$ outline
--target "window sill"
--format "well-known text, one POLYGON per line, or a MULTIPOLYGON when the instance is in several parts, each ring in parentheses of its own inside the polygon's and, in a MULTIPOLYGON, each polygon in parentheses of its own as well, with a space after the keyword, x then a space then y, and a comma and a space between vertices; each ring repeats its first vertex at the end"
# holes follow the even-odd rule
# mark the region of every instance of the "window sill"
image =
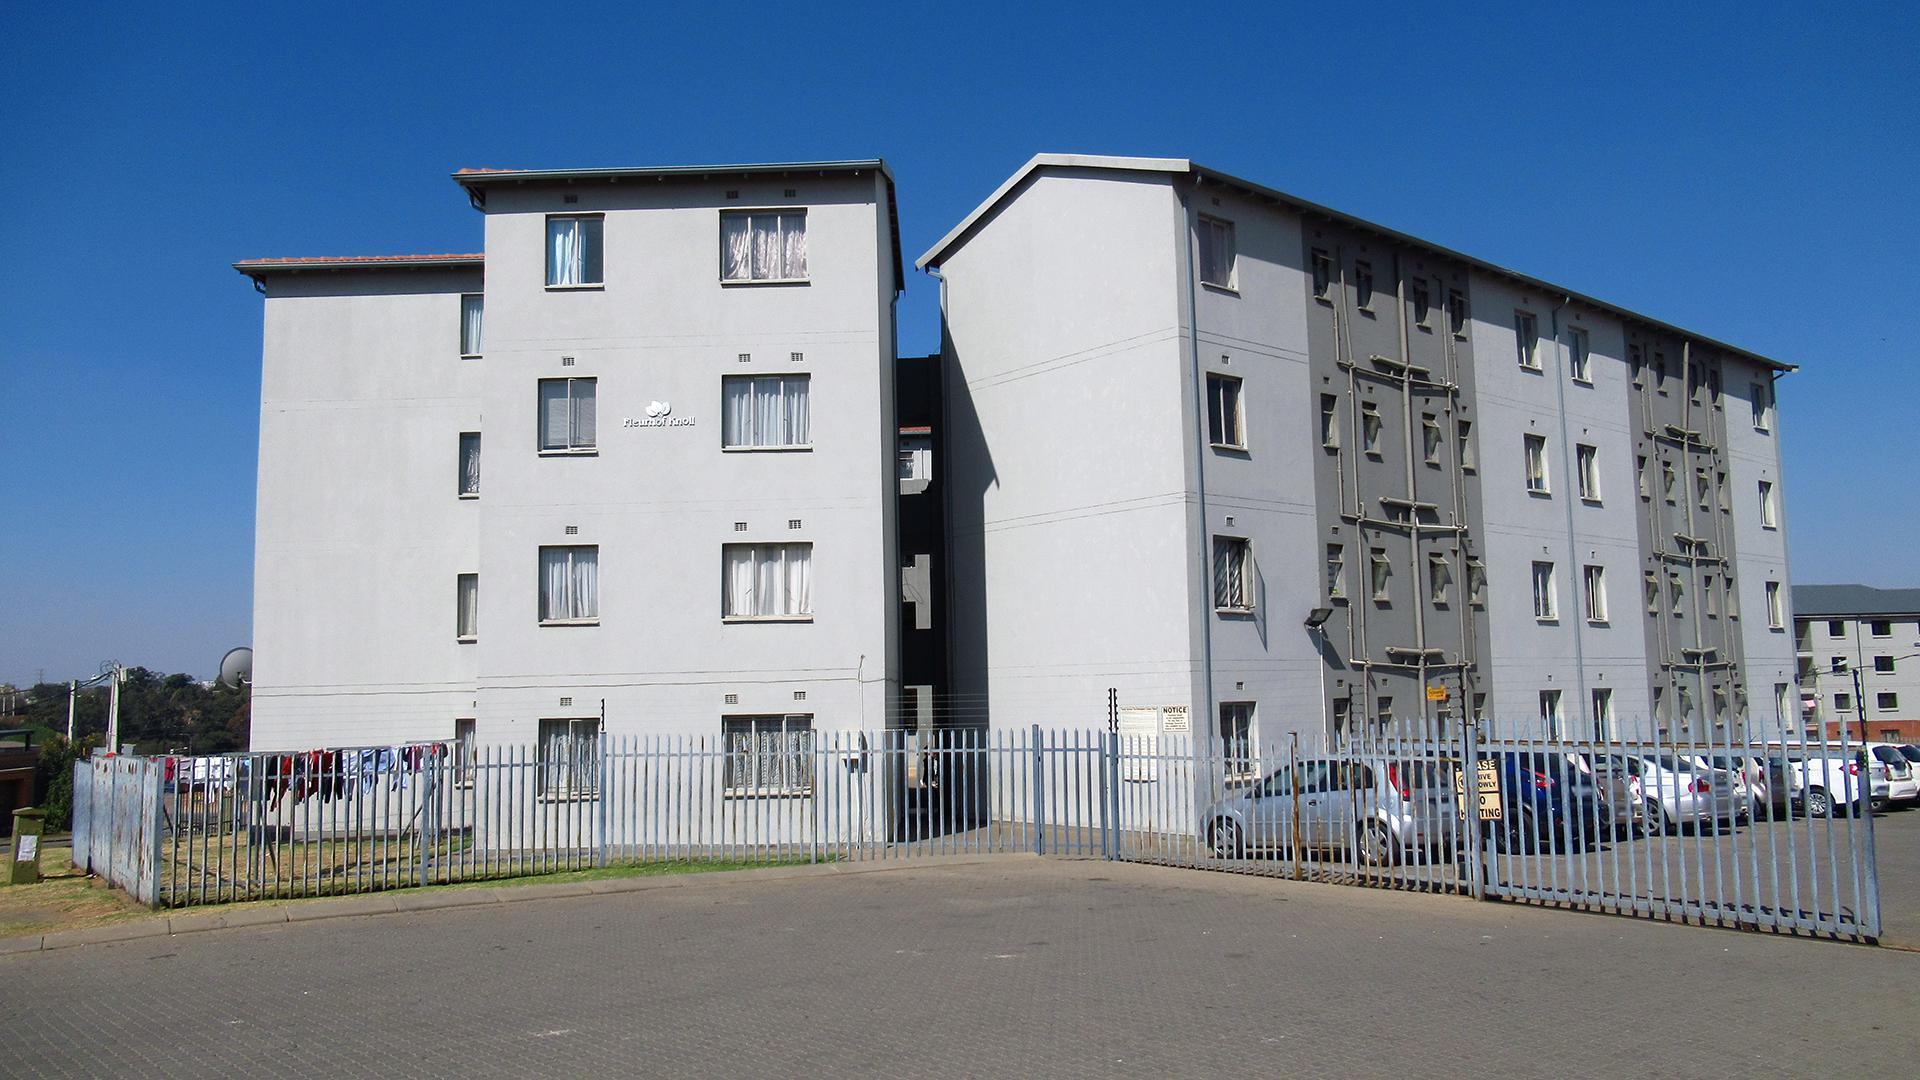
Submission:
POLYGON ((1242 454, 1247 453, 1247 447, 1243 444, 1237 444, 1217 442, 1213 442, 1209 444, 1212 449, 1242 454))
POLYGON ((467 636, 460 636, 456 637, 456 644, 472 644, 478 641, 476 636, 469 635, 467 636))
POLYGON ((1377 450, 1368 450, 1363 452, 1365 456, 1377 461, 1383 460, 1382 452, 1377 450))
POLYGON ((743 616, 723 616, 723 623, 809 623, 815 620, 811 614, 803 615, 743 616))
POLYGON ((1323 293, 1318 293, 1314 295, 1313 299, 1319 303, 1329 307, 1333 307, 1333 302, 1330 296, 1323 293))
POLYGON ((1544 369, 1540 366, 1521 363, 1517 365, 1521 370, 1537 374, 1544 374, 1544 369))
POLYGON ((1606 627, 1610 626, 1610 620, 1606 618, 1594 618, 1590 617, 1587 621, 1589 626, 1602 627, 1606 627))
POLYGON ((1415 323, 1415 328, 1421 331, 1429 334, 1433 333, 1433 328, 1427 324, 1421 323, 1415 323))
POLYGON ((1757 433, 1767 435, 1771 434, 1770 428, 1756 425, 1752 429, 1757 433))
POLYGON ((1576 384, 1589 388, 1593 388, 1595 384, 1591 378, 1584 378, 1577 376, 1572 376, 1571 381, 1576 384))
POLYGON ((1557 626, 1560 621, 1557 616, 1549 615, 1546 616, 1536 615, 1536 622, 1543 625, 1552 625, 1557 626))
POLYGON ((783 278, 779 279, 720 279, 720 283, 723 288, 768 286, 805 286, 810 284, 810 278, 783 278))
POLYGON ((604 282, 595 282, 593 283, 565 284, 547 284, 544 289, 549 292, 596 291, 603 291, 605 287, 604 282))
POLYGON ((546 619, 540 620, 538 625, 545 627, 591 627, 600 625, 600 621, 597 617, 590 619, 546 619))
POLYGON ((1581 496, 1581 501, 1583 504, 1597 507, 1603 506, 1603 499, 1593 496, 1581 496))
POLYGON ((565 449, 543 449, 538 451, 538 457, 582 457, 597 456, 597 446, 587 448, 565 449))
POLYGON ((1537 489, 1529 488, 1527 494, 1531 496, 1544 499, 1550 499, 1552 495, 1551 489, 1537 489))
POLYGON ((1762 529, 1766 531, 1777 531, 1779 527, 1775 524, 1768 524, 1762 523, 1762 529))
POLYGON ((773 453, 792 452, 809 452, 814 449, 813 444, 752 446, 722 446, 723 453, 756 453, 769 452, 773 453))
POLYGON ((464 353, 459 356, 464 360, 475 360, 483 358, 483 354, 475 353, 470 354, 464 353))
POLYGON ((1248 607, 1226 607, 1216 606, 1214 610, 1217 615, 1237 617, 1253 616, 1255 609, 1248 607))
POLYGON ((479 499, 479 493, 462 493, 457 496, 458 500, 467 501, 475 501, 479 499))
POLYGON ((1203 281, 1199 283, 1205 288, 1212 291, 1236 297, 1240 296, 1239 290, 1233 285, 1203 281))

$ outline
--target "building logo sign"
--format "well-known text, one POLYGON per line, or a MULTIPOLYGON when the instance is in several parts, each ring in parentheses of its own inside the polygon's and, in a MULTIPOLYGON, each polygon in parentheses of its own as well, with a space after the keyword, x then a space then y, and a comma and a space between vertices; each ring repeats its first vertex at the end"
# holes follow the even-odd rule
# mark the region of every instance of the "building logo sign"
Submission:
POLYGON ((693 427, 696 423, 694 416, 673 416, 671 402, 661 401, 650 401, 646 407, 644 417, 623 417, 622 428, 693 427))

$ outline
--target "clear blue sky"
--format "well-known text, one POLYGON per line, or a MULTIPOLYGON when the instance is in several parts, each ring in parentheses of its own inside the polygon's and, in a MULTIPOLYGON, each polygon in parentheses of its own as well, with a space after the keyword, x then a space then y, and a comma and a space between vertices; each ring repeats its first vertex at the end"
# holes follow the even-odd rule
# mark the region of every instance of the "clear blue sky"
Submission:
MULTIPOLYGON (((1178 5, 879 5, 833 11, 818 5, 497 4, 477 1, 394 15, 383 5, 176 5, 138 10, 14 2, 0 8, 0 161, 10 188, 0 203, 0 521, 0 681, 90 673, 103 658, 210 675, 224 647, 249 640, 261 299, 227 264, 243 257, 479 250, 482 223, 446 174, 461 166, 553 167, 886 157, 896 173, 907 257, 921 252, 1035 151, 1185 156, 1798 364, 1781 391, 1793 577, 1915 587, 1920 383, 1913 323, 1919 313, 1920 17, 1900 5, 1570 7, 1178 5)), ((901 303, 903 351, 937 349, 935 289, 915 274, 901 303)))

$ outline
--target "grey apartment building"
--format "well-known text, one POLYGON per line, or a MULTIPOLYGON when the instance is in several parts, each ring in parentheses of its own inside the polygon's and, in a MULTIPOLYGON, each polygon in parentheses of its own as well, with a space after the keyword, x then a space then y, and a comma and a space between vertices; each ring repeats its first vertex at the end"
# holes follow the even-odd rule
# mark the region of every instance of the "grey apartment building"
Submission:
POLYGON ((952 692, 1002 722, 1100 723, 1111 686, 1133 731, 1213 730, 1240 747, 1292 733, 1426 732, 1481 717, 1495 734, 1723 736, 1741 725, 1795 720, 1775 382, 1790 366, 1184 160, 1038 155, 917 261, 939 277, 943 310, 952 692))
POLYGON ((1112 689, 1124 731, 1213 733, 1243 750, 1293 734, 1449 730, 1471 716, 1498 734, 1696 735, 1798 721, 1774 385, 1790 366, 1183 160, 1042 155, 1031 160, 919 260, 938 282, 944 336, 937 356, 899 356, 893 309, 903 281, 893 179, 882 161, 623 169, 460 171, 453 178, 484 222, 484 251, 454 255, 261 259, 236 264, 266 296, 256 554, 254 744, 259 750, 446 739, 506 745, 662 732, 780 744, 815 730, 1105 725, 1112 689))
POLYGON ((262 750, 457 739, 484 744, 579 745, 605 734, 678 733, 777 747, 818 728, 881 728, 898 693, 899 574, 895 562, 894 304, 901 282, 893 180, 880 160, 697 168, 463 171, 452 177, 485 224, 483 253, 420 257, 266 259, 237 264, 265 295, 254 629, 253 747, 262 750))
POLYGON ((1862 718, 1867 739, 1903 743, 1920 741, 1920 589, 1882 589, 1852 584, 1795 586, 1792 591, 1794 630, 1802 696, 1800 704, 1808 731, 1838 737, 1843 726, 1849 738, 1860 739, 1862 718))

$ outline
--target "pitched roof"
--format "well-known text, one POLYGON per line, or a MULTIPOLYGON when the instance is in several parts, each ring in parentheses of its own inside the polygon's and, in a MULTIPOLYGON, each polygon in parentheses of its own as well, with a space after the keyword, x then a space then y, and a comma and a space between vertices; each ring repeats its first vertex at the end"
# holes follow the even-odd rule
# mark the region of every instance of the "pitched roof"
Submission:
POLYGON ((973 229, 1033 174, 1047 168, 1098 169, 1183 175, 1330 219, 1451 258, 1488 273, 1570 298, 1628 319, 1693 340, 1766 367, 1784 371, 1796 370, 1795 365, 1772 359, 1574 291, 1297 197, 1179 158, 1152 158, 1040 153, 1032 158, 996 189, 991 195, 914 263, 919 270, 938 263, 964 242, 973 229))
POLYGON ((376 256, 336 256, 267 258, 244 260, 232 264, 237 271, 258 281, 267 274, 300 272, 306 270, 379 269, 428 269, 478 267, 483 264, 484 256, 478 253, 454 254, 411 254, 376 256))
POLYGON ((1882 589, 1856 584, 1796 585, 1791 588, 1795 617, 1920 615, 1920 589, 1882 589))

